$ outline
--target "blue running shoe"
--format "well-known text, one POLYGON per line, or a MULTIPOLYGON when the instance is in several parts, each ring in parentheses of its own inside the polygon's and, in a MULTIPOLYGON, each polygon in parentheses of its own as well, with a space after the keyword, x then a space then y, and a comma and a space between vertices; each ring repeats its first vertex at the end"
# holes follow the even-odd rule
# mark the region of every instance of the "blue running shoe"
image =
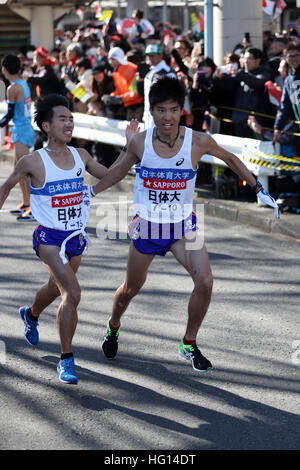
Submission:
POLYGON ((28 343, 35 346, 38 344, 39 340, 39 334, 37 329, 38 323, 38 321, 35 322, 31 320, 28 316, 28 312, 31 308, 27 306, 23 306, 19 309, 19 313, 24 323, 25 327, 24 334, 26 339, 28 343))
POLYGON ((67 384, 77 384, 78 380, 76 375, 75 368, 74 357, 69 357, 71 358, 64 359, 59 361, 57 368, 57 372, 59 373, 59 380, 64 383, 67 384))

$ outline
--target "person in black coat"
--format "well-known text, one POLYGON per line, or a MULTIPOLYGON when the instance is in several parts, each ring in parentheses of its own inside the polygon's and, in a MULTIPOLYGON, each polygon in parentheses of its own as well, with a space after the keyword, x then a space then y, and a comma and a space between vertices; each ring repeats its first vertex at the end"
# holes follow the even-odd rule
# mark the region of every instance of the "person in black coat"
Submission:
POLYGON ((268 127, 273 127, 273 119, 262 115, 273 115, 273 111, 265 87, 265 83, 273 78, 268 70, 261 65, 262 57, 262 50, 255 48, 248 48, 245 53, 244 58, 244 69, 240 69, 236 75, 226 75, 222 73, 218 67, 215 74, 215 82, 218 87, 222 88, 226 91, 234 91, 234 96, 233 111, 231 116, 234 126, 235 136, 255 138, 255 133, 247 126, 248 115, 254 113, 259 124, 268 127))
POLYGON ((33 73, 28 76, 28 71, 24 78, 27 79, 28 84, 30 88, 33 92, 34 97, 41 98, 49 94, 60 94, 61 90, 61 86, 58 78, 53 67, 54 63, 52 58, 48 56, 49 51, 45 48, 41 46, 34 51, 34 59, 32 69, 33 73))
POLYGON ((192 127, 193 129, 201 131, 202 129, 205 111, 209 110, 209 106, 211 99, 211 95, 213 84, 212 77, 215 70, 216 66, 212 59, 208 57, 202 57, 198 59, 197 69, 193 72, 193 81, 190 90, 189 95, 192 106, 192 110, 194 118, 192 127))

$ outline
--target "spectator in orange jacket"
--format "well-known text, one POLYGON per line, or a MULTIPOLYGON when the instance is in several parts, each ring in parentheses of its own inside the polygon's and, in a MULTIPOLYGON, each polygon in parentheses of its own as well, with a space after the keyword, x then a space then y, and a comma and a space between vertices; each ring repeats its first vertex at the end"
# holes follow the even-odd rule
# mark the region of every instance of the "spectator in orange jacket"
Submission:
POLYGON ((125 57, 124 51, 118 47, 114 47, 109 50, 108 59, 110 64, 113 68, 112 76, 114 81, 115 91, 108 95, 103 95, 102 100, 106 106, 114 107, 123 106, 126 112, 126 120, 130 121, 131 119, 135 118, 140 121, 142 121, 143 111, 143 97, 138 94, 136 80, 136 74, 138 67, 136 64, 128 61, 125 57))

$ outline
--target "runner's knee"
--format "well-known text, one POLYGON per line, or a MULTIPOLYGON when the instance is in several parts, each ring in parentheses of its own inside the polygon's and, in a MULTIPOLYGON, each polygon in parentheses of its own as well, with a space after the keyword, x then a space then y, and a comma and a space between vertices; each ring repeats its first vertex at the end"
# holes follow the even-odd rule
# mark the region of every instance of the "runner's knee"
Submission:
POLYGON ((64 302, 70 305, 75 308, 77 307, 80 301, 81 297, 81 292, 80 288, 75 288, 77 289, 71 289, 71 290, 64 293, 62 297, 64 302))
POLYGON ((202 293, 209 294, 211 293, 213 285, 213 278, 211 274, 209 274, 205 276, 200 276, 196 277, 194 281, 196 290, 202 293))
POLYGON ((131 284, 125 284, 123 292, 126 297, 132 298, 136 296, 139 292, 142 286, 143 285, 131 284))

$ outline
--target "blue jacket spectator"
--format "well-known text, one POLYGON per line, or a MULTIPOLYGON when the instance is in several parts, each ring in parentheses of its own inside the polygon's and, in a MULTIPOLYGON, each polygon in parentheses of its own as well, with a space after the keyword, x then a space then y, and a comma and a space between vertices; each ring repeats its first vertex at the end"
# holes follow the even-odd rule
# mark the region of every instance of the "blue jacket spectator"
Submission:
MULTIPOLYGON (((291 73, 285 80, 279 111, 278 111, 274 125, 274 141, 276 142, 280 140, 281 132, 289 119, 293 119, 300 122, 300 45, 291 43, 285 51, 286 59, 291 69, 291 73)), ((294 145, 297 144, 297 149, 300 155, 300 150, 299 137, 295 137, 294 145)), ((300 125, 297 126, 300 130, 300 125)))

